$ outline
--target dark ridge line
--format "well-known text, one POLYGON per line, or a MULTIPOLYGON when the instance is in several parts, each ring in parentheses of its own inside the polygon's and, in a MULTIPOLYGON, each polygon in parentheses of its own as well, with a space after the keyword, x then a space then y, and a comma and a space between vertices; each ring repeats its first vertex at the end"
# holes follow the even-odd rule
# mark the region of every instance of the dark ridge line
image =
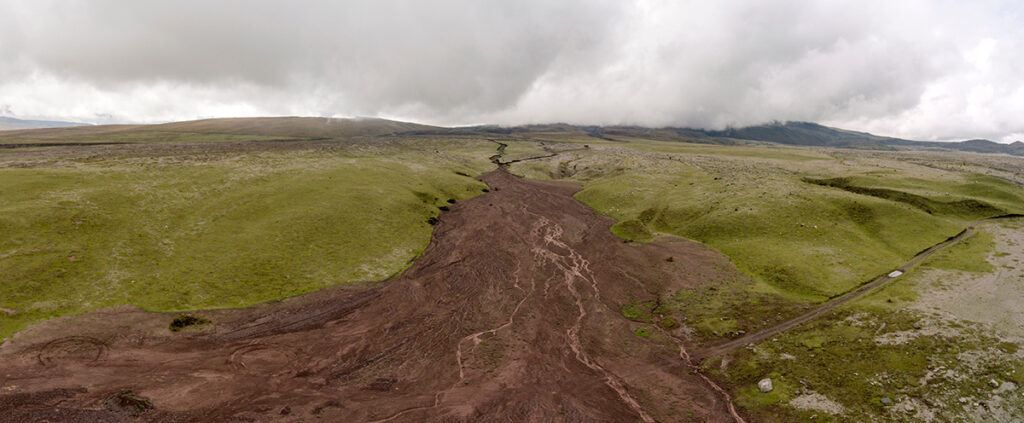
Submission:
POLYGON ((931 215, 946 215, 965 211, 969 213, 975 211, 979 214, 984 215, 986 211, 996 216, 1003 216, 1006 212, 1000 208, 979 200, 969 199, 946 201, 935 200, 927 197, 903 191, 885 188, 873 188, 855 185, 850 182, 850 178, 844 177, 817 179, 804 177, 800 178, 803 182, 824 187, 837 189, 855 194, 868 196, 894 202, 905 204, 925 212, 931 215))
POLYGON ((0 149, 32 148, 33 147, 51 147, 74 146, 78 147, 85 146, 121 145, 132 144, 137 144, 139 143, 125 142, 97 142, 93 143, 79 142, 74 143, 30 143, 8 144, 0 144, 0 149))

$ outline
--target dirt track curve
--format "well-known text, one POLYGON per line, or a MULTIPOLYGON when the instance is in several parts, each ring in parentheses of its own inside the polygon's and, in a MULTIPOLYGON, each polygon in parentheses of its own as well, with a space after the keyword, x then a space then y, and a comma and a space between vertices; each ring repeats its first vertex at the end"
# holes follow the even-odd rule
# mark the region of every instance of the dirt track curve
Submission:
MULTIPOLYGON (((721 344, 695 351, 692 358, 697 362, 710 358, 725 354, 748 345, 758 343, 826 314, 837 307, 870 292, 892 280, 902 276, 891 277, 886 274, 850 292, 832 300, 806 313, 757 332, 745 335, 721 344)), ((904 273, 928 257, 962 240, 974 232, 977 226, 1000 219, 1022 217, 1019 215, 1005 215, 973 222, 963 231, 955 236, 920 253, 903 265, 895 269, 904 273)))
POLYGON ((607 230, 613 222, 572 198, 578 185, 523 180, 500 169, 482 176, 492 192, 453 205, 444 213, 424 254, 404 273, 384 282, 349 285, 245 309, 198 312, 214 322, 202 329, 171 333, 166 327, 175 314, 146 312, 127 306, 42 322, 20 333, 0 347, 0 422, 48 421, 53 422, 293 422, 313 420, 335 422, 680 422, 688 415, 709 422, 743 421, 722 389, 692 369, 681 334, 664 332, 676 345, 633 335, 638 325, 620 316, 621 305, 673 289, 710 283, 706 276, 734 268, 725 257, 694 242, 676 240, 640 245, 624 243, 607 230), (132 399, 133 395, 150 400, 153 408, 132 399))

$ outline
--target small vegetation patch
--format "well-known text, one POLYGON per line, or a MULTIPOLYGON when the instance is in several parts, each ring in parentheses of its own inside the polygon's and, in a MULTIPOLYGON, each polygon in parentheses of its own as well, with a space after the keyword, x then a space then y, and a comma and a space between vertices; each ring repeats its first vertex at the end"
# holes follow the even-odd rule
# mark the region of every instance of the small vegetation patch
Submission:
POLYGON ((659 324, 662 328, 670 330, 680 327, 679 323, 673 316, 669 316, 662 319, 659 324))
POLYGON ((653 234, 649 231, 644 223, 638 220, 628 220, 630 221, 619 222, 611 226, 612 233, 624 239, 635 242, 649 242, 653 240, 653 234))
POLYGON ((628 319, 641 322, 652 322, 653 310, 656 305, 655 301, 639 301, 628 304, 621 307, 621 314, 628 319))
POLYGON ((736 280, 722 280, 717 284, 679 290, 673 295, 662 300, 662 309, 678 318, 675 323, 691 327, 699 340, 709 341, 726 337, 730 338, 761 329, 805 311, 806 304, 779 295, 775 293, 756 290, 752 287, 753 282, 736 280))
POLYGON ((169 326, 170 331, 175 332, 179 331, 187 327, 209 324, 211 320, 189 314, 183 314, 172 320, 169 326))

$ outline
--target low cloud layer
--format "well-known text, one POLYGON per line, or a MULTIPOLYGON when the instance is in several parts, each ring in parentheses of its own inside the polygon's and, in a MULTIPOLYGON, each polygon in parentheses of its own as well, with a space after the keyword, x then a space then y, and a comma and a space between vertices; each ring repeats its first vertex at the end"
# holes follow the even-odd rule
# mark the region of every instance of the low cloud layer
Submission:
POLYGON ((337 2, 186 1, 172 2, 108 1, 76 2, 0 1, 0 113, 20 117, 105 122, 148 122, 228 116, 289 115, 382 116, 445 125, 483 123, 510 124, 556 122, 719 128, 780 120, 804 120, 914 139, 988 138, 1005 142, 1024 137, 1024 9, 1018 2, 1000 1, 703 1, 359 1, 337 2))

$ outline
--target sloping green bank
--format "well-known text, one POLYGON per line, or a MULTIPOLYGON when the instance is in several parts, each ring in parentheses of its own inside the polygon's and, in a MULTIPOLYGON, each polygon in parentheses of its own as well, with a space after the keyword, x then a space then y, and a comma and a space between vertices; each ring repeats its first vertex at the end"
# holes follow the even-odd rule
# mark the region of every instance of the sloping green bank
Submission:
POLYGON ((585 184, 577 198, 597 210, 621 221, 610 229, 619 237, 643 243, 651 240, 656 232, 669 233, 703 242, 729 256, 738 267, 780 292, 808 300, 822 300, 848 291, 871 278, 899 266, 918 252, 961 231, 970 220, 1019 211, 1024 207, 1024 190, 996 178, 942 171, 881 160, 873 162, 845 161, 822 155, 812 161, 814 151, 765 148, 761 158, 752 147, 743 147, 744 157, 733 154, 734 147, 702 147, 697 155, 687 146, 674 143, 635 141, 518 165, 516 171, 536 178, 556 174, 559 168, 578 169, 568 177, 585 184), (906 168, 896 172, 889 170, 897 165, 906 168))
POLYGON ((433 227, 428 222, 449 199, 461 200, 480 194, 486 186, 470 177, 492 168, 486 157, 493 153, 493 145, 485 142, 422 142, 413 146, 383 147, 364 145, 341 151, 256 152, 213 155, 105 158, 28 168, 0 167, 0 308, 0 336, 5 338, 31 321, 118 304, 135 304, 154 311, 241 306, 309 292, 331 285, 383 278, 405 268, 427 245, 433 227))

